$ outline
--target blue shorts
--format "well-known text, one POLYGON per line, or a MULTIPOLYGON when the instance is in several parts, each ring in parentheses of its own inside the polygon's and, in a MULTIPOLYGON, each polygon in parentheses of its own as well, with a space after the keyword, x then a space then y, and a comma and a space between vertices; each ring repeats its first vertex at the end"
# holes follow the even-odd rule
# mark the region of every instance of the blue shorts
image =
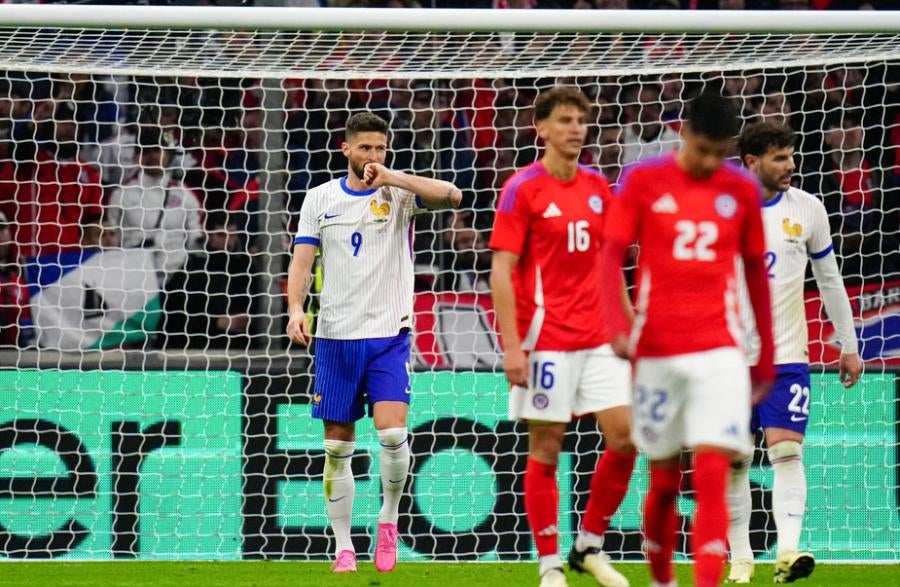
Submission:
POLYGON ((409 403, 410 395, 409 365, 410 353, 410 332, 405 330, 394 337, 348 340, 317 338, 315 353, 315 378, 313 398, 312 417, 328 421, 346 423, 361 419, 366 414, 366 408, 380 401, 400 401, 409 403))
POLYGON ((810 372, 808 364, 785 364, 776 366, 776 378, 771 391, 767 398, 760 404, 754 408, 751 423, 751 434, 759 428, 783 428, 805 434, 809 415, 810 395, 810 372))

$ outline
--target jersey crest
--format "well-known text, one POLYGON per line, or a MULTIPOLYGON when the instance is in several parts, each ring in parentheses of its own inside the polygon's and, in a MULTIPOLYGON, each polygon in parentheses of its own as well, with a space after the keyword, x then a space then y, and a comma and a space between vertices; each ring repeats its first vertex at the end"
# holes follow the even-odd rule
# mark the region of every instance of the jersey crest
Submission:
POLYGON ((782 225, 784 232, 787 236, 789 242, 796 242, 801 237, 802 233, 802 225, 798 223, 792 223, 789 218, 784 218, 782 225))
POLYGON ((385 222, 389 219, 390 211, 390 206, 388 202, 383 202, 379 205, 376 198, 372 198, 370 201, 370 210, 375 217, 375 222, 385 222))

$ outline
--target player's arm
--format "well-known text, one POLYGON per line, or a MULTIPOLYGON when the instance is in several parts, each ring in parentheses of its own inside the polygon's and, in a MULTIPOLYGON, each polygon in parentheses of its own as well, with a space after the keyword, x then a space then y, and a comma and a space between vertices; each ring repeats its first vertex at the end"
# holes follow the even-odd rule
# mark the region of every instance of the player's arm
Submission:
POLYGON ((363 182, 374 189, 385 185, 391 186, 411 192, 419 197, 426 208, 431 209, 437 209, 458 208, 462 200, 462 192, 451 183, 446 181, 409 174, 389 169, 382 165, 375 163, 368 163, 365 168, 363 182))
POLYGON ((858 353, 858 342, 854 326, 851 305, 834 254, 827 214, 823 206, 817 206, 816 223, 813 230, 809 253, 812 260, 812 271, 829 318, 834 326, 837 337, 842 346, 842 350, 839 365, 839 377, 845 388, 852 387, 858 380, 861 374, 863 365, 858 353))
POLYGON ((287 333, 291 340, 304 346, 310 343, 311 335, 304 307, 312 278, 312 268, 317 250, 321 243, 318 219, 317 194, 307 194, 301 209, 297 234, 294 240, 294 248, 288 272, 288 309, 289 319, 287 327, 287 333))
POLYGON ((630 358, 632 351, 629 347, 629 335, 633 318, 633 311, 625 285, 623 269, 629 247, 634 243, 637 237, 640 217, 640 206, 638 180, 630 174, 624 178, 618 194, 613 201, 604 224, 604 243, 601 258, 601 283, 606 284, 621 284, 620 287, 602 287, 604 314, 612 348, 616 355, 622 358, 630 358))
POLYGON ((293 256, 288 271, 288 285, 287 290, 289 319, 287 329, 287 333, 293 342, 306 346, 312 341, 304 306, 312 277, 311 271, 317 248, 316 244, 304 243, 299 243, 294 246, 293 256))
POLYGON ((745 278, 751 306, 753 311, 759 339, 759 357, 756 365, 751 368, 751 378, 753 383, 752 396, 753 405, 757 404, 767 396, 775 376, 774 363, 774 346, 771 302, 768 279, 768 271, 765 261, 765 239, 763 229, 761 212, 755 192, 748 198, 749 208, 742 227, 741 244, 741 255, 743 259, 745 278))
POLYGON ((512 278, 512 272, 519 260, 519 256, 514 253, 503 250, 498 250, 493 253, 490 281, 493 305, 500 330, 504 355, 504 370, 511 385, 527 386, 527 359, 520 340, 517 329, 515 299, 512 278))

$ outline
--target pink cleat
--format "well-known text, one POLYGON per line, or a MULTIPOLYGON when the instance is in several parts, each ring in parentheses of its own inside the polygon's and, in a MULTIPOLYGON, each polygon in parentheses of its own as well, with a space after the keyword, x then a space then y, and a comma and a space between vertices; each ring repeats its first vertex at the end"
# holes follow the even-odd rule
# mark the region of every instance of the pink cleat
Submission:
POLYGON ((344 573, 355 572, 357 571, 356 558, 356 554, 350 550, 341 550, 331 568, 333 573, 344 573))
POLYGON ((379 572, 390 572, 395 568, 397 560, 397 544, 398 534, 397 525, 392 523, 378 523, 376 547, 374 560, 376 568, 379 572))

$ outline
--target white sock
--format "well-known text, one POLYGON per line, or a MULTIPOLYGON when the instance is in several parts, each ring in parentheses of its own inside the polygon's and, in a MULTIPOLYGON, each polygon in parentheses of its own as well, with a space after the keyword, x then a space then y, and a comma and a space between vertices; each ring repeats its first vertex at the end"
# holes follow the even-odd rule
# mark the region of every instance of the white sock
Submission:
POLYGON ((553 554, 539 557, 539 576, 543 576, 548 570, 555 568, 562 569, 562 563, 558 554, 553 554))
POLYGON ((749 536, 751 512, 751 492, 749 474, 752 458, 748 456, 739 462, 733 463, 730 472, 727 499, 729 510, 729 522, 728 539, 731 551, 730 556, 731 561, 754 559, 749 536))
POLYGON ((595 548, 602 549, 604 541, 604 536, 589 532, 583 529, 580 529, 576 537, 575 546, 576 551, 583 552, 590 548, 595 548))
POLYGON ((778 536, 777 550, 778 554, 797 551, 799 547, 799 543, 805 509, 807 489, 802 459, 802 445, 794 441, 783 441, 769 447, 768 456, 773 468, 774 480, 772 496, 773 510, 778 536))
POLYGON ((408 474, 410 462, 410 454, 407 427, 378 430, 378 434, 381 446, 380 457, 380 469, 383 493, 383 504, 378 517, 379 523, 397 523, 399 516, 399 505, 408 474))
POLYGON ((353 503, 355 494, 355 484, 351 469, 351 458, 353 454, 355 443, 351 441, 342 441, 325 439, 324 444, 326 455, 326 461, 324 471, 324 484, 327 512, 336 541, 335 556, 344 550, 355 551, 351 538, 351 523, 353 503))

